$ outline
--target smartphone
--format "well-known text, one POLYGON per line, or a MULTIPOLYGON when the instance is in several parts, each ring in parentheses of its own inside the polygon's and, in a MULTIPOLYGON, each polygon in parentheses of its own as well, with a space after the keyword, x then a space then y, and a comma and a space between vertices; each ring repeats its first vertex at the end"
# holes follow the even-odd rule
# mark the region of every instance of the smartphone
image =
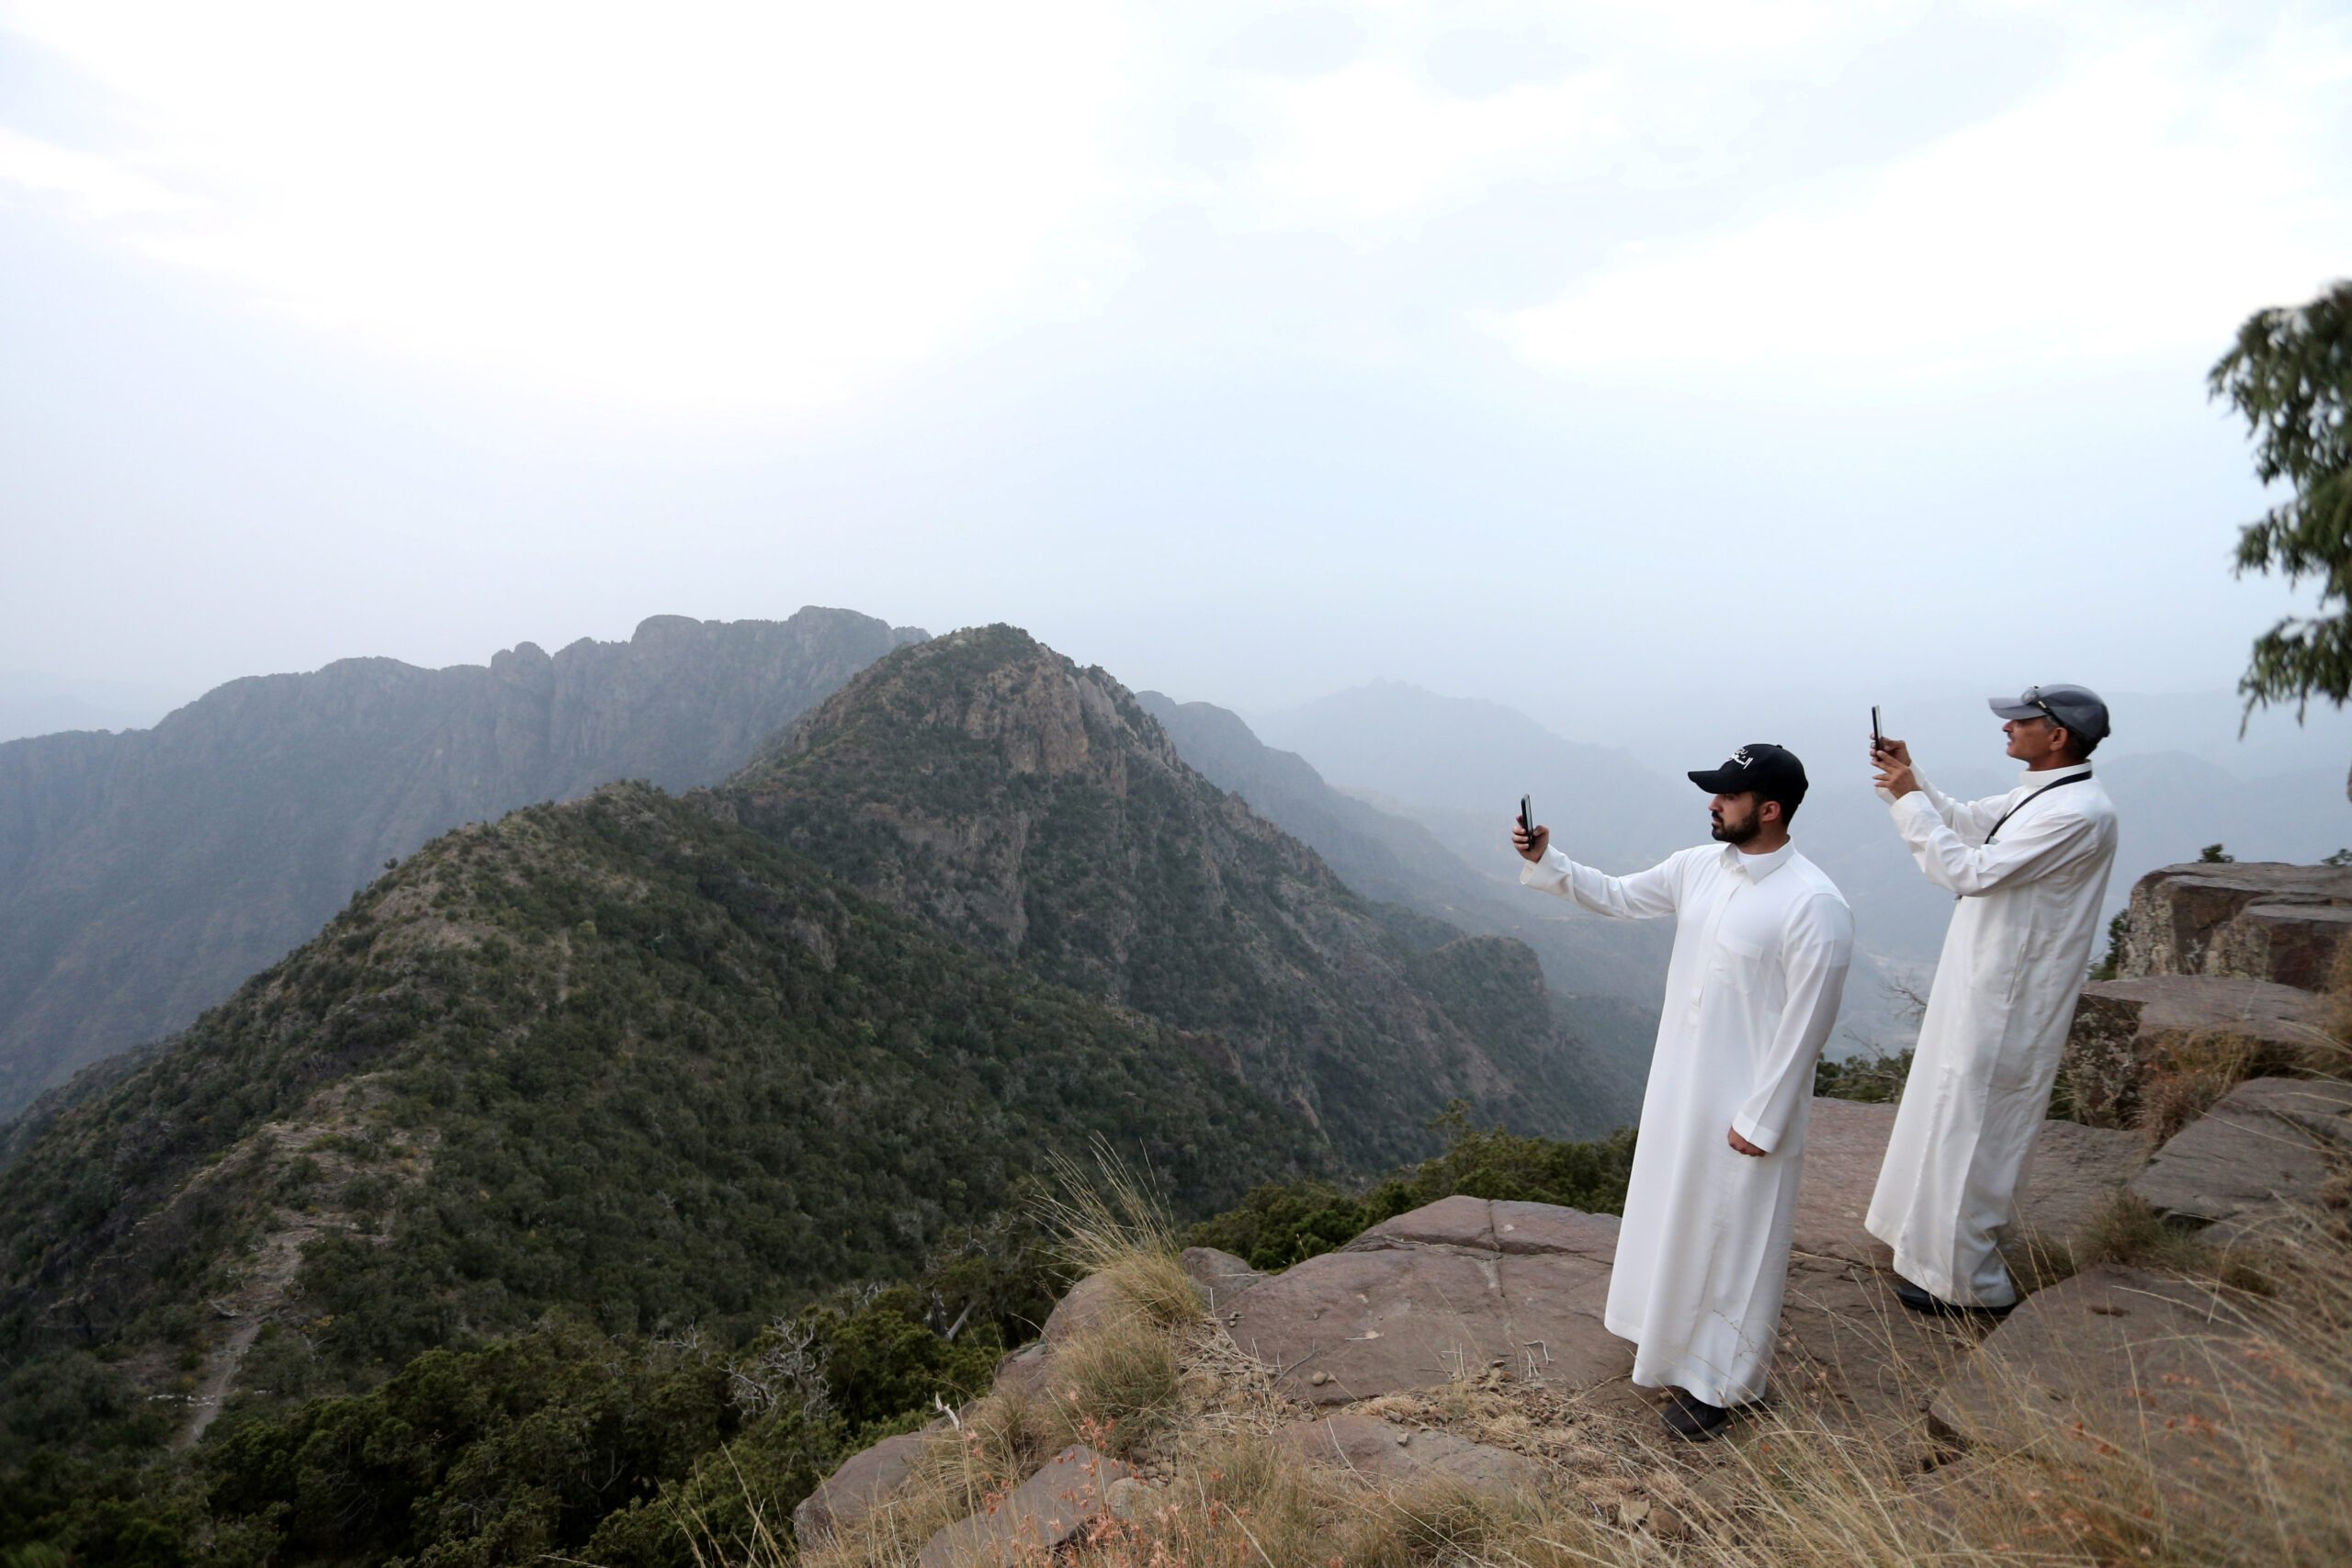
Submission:
POLYGON ((1881 723, 1881 711, 1879 705, 1873 705, 1871 709, 1871 720, 1872 749, 1874 754, 1883 750, 1883 745, 1881 723))
POLYGON ((1520 820, 1522 830, 1532 843, 1536 829, 1532 820, 1531 798, 1523 794, 1520 812, 1520 820))

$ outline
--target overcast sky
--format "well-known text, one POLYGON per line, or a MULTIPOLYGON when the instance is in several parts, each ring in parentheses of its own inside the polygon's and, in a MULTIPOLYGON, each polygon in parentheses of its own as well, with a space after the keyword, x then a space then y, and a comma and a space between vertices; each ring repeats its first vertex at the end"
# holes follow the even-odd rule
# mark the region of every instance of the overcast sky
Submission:
POLYGON ((1960 693, 2057 678, 2136 691, 2226 689, 2253 636, 2298 600, 2228 572, 2235 525, 2260 509, 2243 429, 2205 399, 2202 376, 2252 309, 2305 299, 2352 269, 2352 23, 2344 6, 2167 4, 1221 4, 329 6, 0 4, 0 669, 184 690, 362 653, 473 663, 516 641, 625 637, 648 614, 775 617, 819 602, 931 628, 1008 619, 1136 685, 1261 712, 1378 675, 1506 698, 1554 718, 1758 686, 1960 693))

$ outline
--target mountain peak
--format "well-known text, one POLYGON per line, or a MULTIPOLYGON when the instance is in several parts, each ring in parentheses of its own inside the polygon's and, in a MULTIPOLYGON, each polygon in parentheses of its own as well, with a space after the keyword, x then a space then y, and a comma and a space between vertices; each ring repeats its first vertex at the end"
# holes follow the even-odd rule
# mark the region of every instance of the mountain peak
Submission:
POLYGON ((950 735, 990 750, 1012 774, 1058 776, 1107 768, 1118 773, 1126 759, 1141 759, 1159 768, 1182 767, 1161 728, 1118 682, 1100 669, 1082 668, 1018 627, 998 624, 963 629, 898 649, 868 668, 809 716, 777 749, 748 769, 736 783, 755 789, 782 767, 840 744, 874 745, 884 731, 901 732, 909 744, 925 731, 943 743, 950 735))

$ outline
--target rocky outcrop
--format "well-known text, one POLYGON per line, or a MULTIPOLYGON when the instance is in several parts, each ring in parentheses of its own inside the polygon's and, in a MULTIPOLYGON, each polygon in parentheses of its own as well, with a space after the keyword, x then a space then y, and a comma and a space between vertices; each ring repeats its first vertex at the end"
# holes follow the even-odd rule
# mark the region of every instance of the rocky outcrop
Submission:
POLYGON ((2352 1158, 2352 1084, 2270 1077, 2251 1079, 2235 1087, 2212 1109, 2172 1138, 2132 1184, 2132 1190, 2165 1216, 2189 1223, 2226 1225, 2234 1234, 2255 1230, 2318 1203, 2336 1167, 2352 1158))
POLYGON ((2163 974, 2087 984, 2083 991, 2067 1043, 2064 1073, 2072 1095, 2075 1116, 2095 1127, 2128 1127, 2137 1124, 2143 1089, 2153 1072, 2188 1051, 2202 1038, 2233 1040, 2247 1048, 2256 1066, 2292 1064, 2316 1042, 2324 1041, 2330 1005, 2309 990, 2274 981, 2211 975, 2163 974))
POLYGON ((2352 868, 2270 863, 2195 863, 2160 868, 2142 878, 2132 890, 2118 975, 2126 979, 2152 976, 2204 976, 2254 979, 2315 990, 2324 984, 2341 941, 2352 928, 2352 868))
MULTIPOLYGON (((1936 1507, 1966 1507, 1971 1457, 2079 1449, 2089 1461, 2143 1432, 2158 1482, 2200 1509, 2243 1487, 2267 1438, 2246 1427, 2246 1398, 2295 1378, 2264 1327, 2261 1299, 2136 1268, 2098 1264, 2032 1293, 2007 1320, 1930 1318, 1895 1304, 1886 1251, 1860 1224, 1894 1116, 1893 1106, 1815 1101, 1769 1404, 1804 1406, 1826 1427, 1954 1480, 1936 1507)), ((1272 1427, 1276 1450, 1377 1489, 1437 1481, 1505 1498, 1576 1483, 1572 1461, 1525 1414, 1641 1415, 1640 1431, 1656 1430, 1649 1400, 1630 1386, 1631 1348, 1600 1324, 1618 1235, 1617 1220, 1555 1206, 1452 1196, 1374 1226, 1341 1249, 1263 1276, 1229 1254, 1196 1247, 1183 1259, 1229 1347, 1257 1364, 1253 1414, 1295 1413, 1272 1427), (1456 1431, 1450 1413, 1490 1407, 1514 1412, 1493 1425, 1456 1431)), ((2171 1204, 2177 1217, 2245 1220, 2249 1204, 2308 1201, 2313 1163, 2290 1181, 2276 1175, 2278 1148, 2352 1154, 2352 1085, 2264 1078, 2245 1085, 2178 1140, 2138 1184, 2150 1196, 2176 1179, 2202 1197, 2171 1204)), ((2135 1133, 2047 1122, 2019 1195, 2011 1263, 2030 1288, 2132 1180, 2147 1159, 2135 1133)), ((1064 1455, 1039 1489, 1081 1495, 1073 1506, 1122 1517, 1118 1481, 1085 1495, 1064 1455)), ((1057 1309, 1063 1341, 1102 1312, 1098 1286, 1057 1309)), ((980 1519, 941 1536, 986 1562, 998 1526, 980 1519)))
POLYGON ((720 623, 656 615, 626 642, 578 641, 551 655, 526 642, 481 665, 424 671, 390 659, 347 659, 315 671, 232 681, 143 731, 53 735, 0 744, 0 1121, 73 1070, 182 1027, 310 935, 384 867, 449 829, 633 777, 675 790, 714 782, 872 661, 922 634, 846 611, 806 608, 787 620, 720 623))

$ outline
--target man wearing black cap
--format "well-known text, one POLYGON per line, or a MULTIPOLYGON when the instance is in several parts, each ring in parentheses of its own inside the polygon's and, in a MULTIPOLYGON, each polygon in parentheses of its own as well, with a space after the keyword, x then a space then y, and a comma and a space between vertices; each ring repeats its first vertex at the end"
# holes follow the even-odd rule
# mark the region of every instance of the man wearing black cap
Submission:
POLYGON ((1898 1297, 1919 1312, 2005 1314, 2018 1297, 1997 1248, 2021 1169, 2041 1125, 2089 958, 2117 845, 2117 813, 2093 775, 2088 757, 2110 729, 2107 705, 2084 686, 2047 684, 1988 705, 2003 719, 2008 754, 2028 770, 2007 794, 1967 803, 1943 796, 1915 772, 1906 744, 1886 739, 1872 753, 1879 790, 1913 856, 1930 881, 1958 897, 1900 1107, 1865 1224, 1894 1249, 1898 1297))
POLYGON ((1708 1438, 1728 1420, 1729 1408, 1759 1397, 1771 1358, 1785 1280, 1815 1059, 1836 1016, 1851 955, 1851 915, 1835 885, 1791 845, 1787 825, 1807 791, 1803 764, 1780 746, 1745 746, 1721 767, 1688 775, 1712 795, 1713 843, 1681 851, 1653 869, 1611 877, 1548 849, 1548 828, 1512 829, 1525 883, 1610 917, 1677 919, 1678 925, 1604 1317, 1609 1331, 1636 1345, 1633 1382, 1674 1392, 1665 1422, 1680 1437, 1708 1438))

